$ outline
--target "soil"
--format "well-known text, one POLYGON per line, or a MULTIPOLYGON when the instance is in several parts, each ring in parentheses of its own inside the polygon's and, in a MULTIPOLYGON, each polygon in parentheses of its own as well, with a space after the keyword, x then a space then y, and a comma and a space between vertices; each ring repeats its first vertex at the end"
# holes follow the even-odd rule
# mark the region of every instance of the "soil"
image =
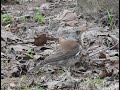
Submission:
POLYGON ((77 6, 74 0, 57 0, 59 1, 53 0, 20 0, 19 3, 9 1, 9 2, 1 4, 2 15, 8 13, 12 18, 12 22, 8 24, 2 22, 1 27, 1 85, 1 89, 4 90, 112 90, 117 90, 119 87, 118 83, 119 83, 119 41, 119 37, 118 20, 115 16, 111 27, 109 23, 108 16, 106 18, 106 12, 102 11, 97 18, 88 13, 87 15, 82 13, 78 15, 76 13, 77 6), (70 67, 61 66, 57 66, 59 65, 53 63, 52 65, 46 64, 38 69, 33 71, 35 73, 29 73, 29 69, 30 70, 36 67, 47 58, 50 59, 59 54, 58 51, 60 51, 59 46, 59 37, 63 37, 66 39, 74 40, 78 42, 82 48, 79 57, 71 57, 67 64, 70 67), (45 21, 42 23, 38 21, 36 23, 35 18, 34 20, 37 10, 40 11, 40 14, 45 21))

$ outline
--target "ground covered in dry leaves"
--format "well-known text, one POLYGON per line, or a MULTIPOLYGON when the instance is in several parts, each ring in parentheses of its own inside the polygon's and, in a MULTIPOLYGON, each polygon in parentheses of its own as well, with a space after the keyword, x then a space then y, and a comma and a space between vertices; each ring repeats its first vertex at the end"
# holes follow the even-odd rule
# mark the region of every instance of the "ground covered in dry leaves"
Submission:
POLYGON ((108 22, 109 21, 107 18, 102 18, 107 14, 101 12, 100 17, 96 18, 88 14, 86 15, 82 14, 78 15, 75 13, 76 7, 76 2, 71 0, 57 0, 57 2, 54 0, 49 0, 46 2, 43 0, 31 0, 33 1, 25 0, 20 0, 16 3, 12 3, 2 4, 1 7, 2 12, 1 13, 2 22, 1 27, 1 89, 4 90, 118 90, 119 86, 119 54, 119 29, 116 27, 111 27, 108 22), (65 70, 64 66, 60 67, 52 65, 45 65, 38 70, 34 73, 28 73, 28 71, 36 66, 47 57, 57 52, 59 46, 58 37, 63 37, 67 39, 77 40, 80 44, 82 48, 82 54, 79 59, 79 61, 75 63, 72 67, 69 67, 69 70, 65 70), (103 19, 101 21, 99 18, 103 19))

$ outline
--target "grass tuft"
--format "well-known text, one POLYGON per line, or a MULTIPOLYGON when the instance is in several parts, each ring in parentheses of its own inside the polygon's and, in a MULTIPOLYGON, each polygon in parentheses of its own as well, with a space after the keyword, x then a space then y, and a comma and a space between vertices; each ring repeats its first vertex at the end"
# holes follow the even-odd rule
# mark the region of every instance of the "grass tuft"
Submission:
POLYGON ((2 14, 1 12, 1 21, 3 25, 6 25, 12 23, 13 20, 12 16, 8 15, 8 13, 6 14, 2 14))
POLYGON ((39 24, 44 24, 44 17, 41 15, 39 10, 37 10, 34 17, 35 22, 39 22, 39 24))

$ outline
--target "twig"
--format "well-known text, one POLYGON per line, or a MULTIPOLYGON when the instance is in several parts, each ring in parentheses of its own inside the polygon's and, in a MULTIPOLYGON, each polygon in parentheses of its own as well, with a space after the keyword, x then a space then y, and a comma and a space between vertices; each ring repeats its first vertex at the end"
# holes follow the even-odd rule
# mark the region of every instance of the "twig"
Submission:
POLYGON ((104 49, 93 54, 89 54, 89 57, 93 56, 99 53, 104 51, 109 50, 115 47, 120 43, 118 41, 115 45, 109 48, 104 49))

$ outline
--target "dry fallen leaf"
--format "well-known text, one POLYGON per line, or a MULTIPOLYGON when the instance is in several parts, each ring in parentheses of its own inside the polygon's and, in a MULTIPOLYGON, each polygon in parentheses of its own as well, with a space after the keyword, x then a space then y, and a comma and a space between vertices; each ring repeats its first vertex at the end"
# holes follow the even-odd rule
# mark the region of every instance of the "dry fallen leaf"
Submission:
POLYGON ((33 43, 34 45, 39 46, 46 44, 47 40, 46 34, 43 34, 41 35, 36 38, 33 39, 35 39, 33 43))
POLYGON ((105 54, 101 52, 100 53, 99 58, 106 58, 106 54, 105 54))
POLYGON ((106 77, 107 76, 107 72, 105 68, 104 70, 100 71, 99 76, 101 79, 106 77))
POLYGON ((50 37, 46 36, 46 34, 43 34, 41 35, 36 38, 34 38, 34 40, 33 44, 37 46, 40 46, 46 44, 46 43, 48 40, 51 41, 58 41, 58 38, 50 37))
POLYGON ((113 72, 113 68, 111 71, 107 70, 107 68, 106 68, 100 72, 99 75, 100 78, 104 78, 108 76, 108 77, 112 76, 113 72))

